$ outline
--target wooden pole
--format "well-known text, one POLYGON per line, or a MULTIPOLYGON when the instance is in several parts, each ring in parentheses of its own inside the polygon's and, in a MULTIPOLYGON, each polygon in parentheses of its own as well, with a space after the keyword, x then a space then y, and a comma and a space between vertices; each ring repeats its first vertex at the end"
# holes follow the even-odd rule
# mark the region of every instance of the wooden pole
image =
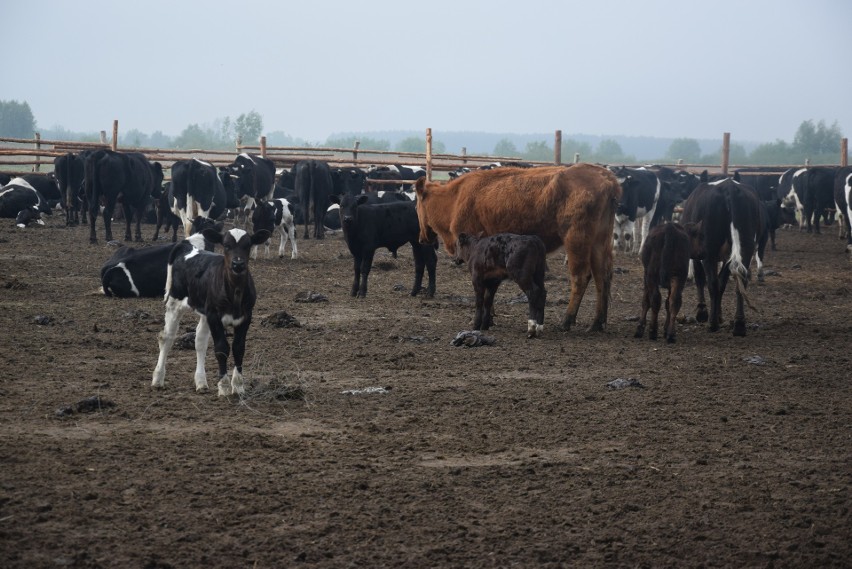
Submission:
POLYGON ((101 144, 106 144, 106 132, 105 130, 101 130, 100 133, 100 140, 101 144))
POLYGON ((426 128, 426 173, 427 181, 432 181, 432 133, 431 128, 426 128))
POLYGON ((573 162, 574 164, 578 164, 580 161, 580 154, 579 152, 575 152, 573 162))
POLYGON ((117 151, 118 141, 118 120, 113 120, 113 130, 111 147, 112 151, 117 151))
POLYGON ((356 140, 354 143, 353 152, 353 161, 357 161, 358 157, 358 152, 360 145, 360 141, 356 140))
POLYGON ((554 165, 561 165, 562 143, 562 130, 555 130, 554 156, 554 165))
POLYGON ((462 164, 466 164, 467 163, 466 154, 467 156, 467 151, 466 147, 462 147, 461 150, 462 164))
POLYGON ((728 172, 730 149, 730 133, 726 131, 723 135, 722 156, 722 160, 721 167, 723 176, 727 176, 728 172))
POLYGON ((236 141, 236 150, 237 154, 241 153, 242 145, 242 139, 241 135, 238 135, 236 141))
POLYGON ((260 141, 260 152, 261 156, 265 158, 267 153, 266 145, 267 146, 266 136, 261 136, 260 141))
POLYGON ((840 166, 844 167, 848 166, 848 138, 841 138, 841 149, 840 166))
MULTIPOLYGON (((40 133, 36 131, 35 136, 35 148, 37 152, 40 151, 41 146, 40 133)), ((34 166, 34 171, 39 173, 41 160, 40 154, 36 154, 36 163, 34 166)))

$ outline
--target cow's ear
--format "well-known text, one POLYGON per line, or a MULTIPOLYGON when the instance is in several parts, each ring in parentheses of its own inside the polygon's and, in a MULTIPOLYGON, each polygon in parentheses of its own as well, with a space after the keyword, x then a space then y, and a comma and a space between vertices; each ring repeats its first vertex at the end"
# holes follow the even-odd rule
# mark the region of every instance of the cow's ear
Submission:
POLYGON ((739 171, 736 171, 734 174, 733 179, 734 181, 739 182, 740 182, 740 175, 739 171))
POLYGON ((709 172, 705 169, 700 175, 700 179, 699 177, 701 183, 707 183, 709 178, 708 173, 709 172))
POLYGON ((262 244, 268 240, 270 236, 270 232, 264 229, 261 229, 253 234, 251 237, 251 245, 257 245, 262 244))
POLYGON ((368 198, 369 197, 365 194, 359 194, 356 199, 356 205, 361 205, 367 202, 368 198))
POLYGON ((206 240, 212 243, 217 244, 221 244, 223 240, 223 236, 221 232, 215 229, 209 227, 202 230, 202 234, 206 240))
POLYGON ((336 194, 331 194, 329 197, 329 199, 332 203, 339 204, 340 204, 340 196, 336 194))

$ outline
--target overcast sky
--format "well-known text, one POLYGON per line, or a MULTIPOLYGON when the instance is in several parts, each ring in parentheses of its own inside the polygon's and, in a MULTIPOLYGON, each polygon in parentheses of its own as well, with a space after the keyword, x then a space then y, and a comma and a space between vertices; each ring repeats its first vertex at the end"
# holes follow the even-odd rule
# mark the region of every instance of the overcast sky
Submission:
POLYGON ((62 127, 74 131, 111 131, 113 118, 121 129, 177 135, 189 124, 212 125, 215 119, 256 110, 264 119, 264 132, 282 131, 317 143, 332 134, 353 131, 405 130, 462 131, 529 133, 548 132, 699 138, 719 138, 727 130, 735 141, 790 141, 802 120, 837 122, 845 135, 852 133, 852 6, 850 0, 562 1, 529 0, 521 2, 442 0, 415 2, 388 0, 333 1, 173 1, 3 0, 0 4, 2 34, 0 100, 28 101, 40 128, 62 127))

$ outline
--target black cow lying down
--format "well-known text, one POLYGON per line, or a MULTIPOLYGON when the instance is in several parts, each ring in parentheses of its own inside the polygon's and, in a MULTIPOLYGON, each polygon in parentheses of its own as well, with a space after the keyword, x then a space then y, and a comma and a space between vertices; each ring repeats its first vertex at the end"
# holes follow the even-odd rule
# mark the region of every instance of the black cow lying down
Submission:
MULTIPOLYGON (((162 298, 165 293, 168 259, 174 244, 170 243, 137 249, 123 245, 105 262, 100 271, 103 293, 107 296, 125 298, 141 297, 146 298, 162 298)), ((206 218, 197 217, 193 222, 190 237, 186 238, 196 249, 213 251, 213 244, 207 241, 201 233, 205 228, 212 228, 221 233, 222 223, 215 224, 206 218)))
POLYGON ((486 237, 475 237, 461 232, 457 240, 457 256, 468 264, 476 296, 476 310, 472 327, 477 330, 488 329, 493 323, 493 301, 500 283, 507 278, 517 283, 527 296, 529 304, 528 328, 527 333, 529 338, 539 337, 543 330, 544 311, 546 298, 544 279, 546 267, 546 249, 544 243, 538 236, 501 233, 486 237))
POLYGON ((367 292, 367 280, 377 248, 385 247, 392 253, 406 243, 411 243, 415 264, 415 280, 410 296, 416 296, 421 290, 424 273, 424 269, 428 269, 429 283, 425 292, 426 298, 433 298, 435 291, 435 271, 437 263, 437 256, 434 245, 419 243, 419 234, 420 230, 415 203, 411 201, 400 201, 392 203, 370 205, 365 194, 354 195, 331 196, 332 202, 340 204, 339 213, 345 240, 354 260, 354 279, 351 291, 352 296, 365 297, 367 292))
POLYGON ((652 313, 648 336, 650 340, 656 340, 658 331, 658 318, 662 300, 659 288, 668 289, 669 294, 666 300, 666 318, 664 328, 664 334, 668 343, 676 342, 676 319, 682 305, 682 292, 688 276, 691 255, 699 256, 701 249, 701 224, 690 224, 685 227, 678 223, 668 222, 651 229, 641 250, 641 258, 644 268, 644 288, 640 318, 635 334, 635 338, 641 338, 644 334, 647 322, 647 314, 650 308, 652 313))

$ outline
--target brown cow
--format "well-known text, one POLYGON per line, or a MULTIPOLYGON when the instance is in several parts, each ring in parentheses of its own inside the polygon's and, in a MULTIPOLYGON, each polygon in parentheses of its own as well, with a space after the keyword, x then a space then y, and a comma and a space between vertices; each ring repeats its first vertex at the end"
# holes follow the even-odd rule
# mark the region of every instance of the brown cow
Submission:
POLYGON ((421 242, 434 241, 435 233, 441 239, 447 252, 454 257, 456 242, 460 233, 492 235, 499 233, 512 233, 539 236, 549 253, 564 245, 571 286, 568 308, 561 327, 567 331, 575 322, 579 306, 590 280, 594 278, 597 290, 596 316, 589 330, 603 330, 606 322, 612 277, 612 233, 616 208, 621 196, 622 190, 615 176, 605 168, 589 164, 579 164, 570 167, 506 168, 471 172, 445 184, 427 182, 425 178, 420 178, 415 185, 421 242))
POLYGON ((544 282, 546 263, 546 252, 543 242, 536 236, 503 233, 488 237, 479 238, 462 233, 458 238, 457 245, 458 257, 468 264, 476 296, 476 308, 473 326, 474 330, 487 330, 493 323, 493 301, 500 283, 508 278, 517 283, 527 296, 529 305, 528 316, 528 338, 534 338, 540 335, 543 330, 543 325, 546 296, 544 282))
POLYGON ((664 332, 667 342, 674 343, 676 338, 676 319, 682 304, 682 295, 689 271, 689 263, 691 256, 699 256, 702 249, 701 238, 701 224, 689 224, 685 227, 677 223, 670 222, 657 226, 650 231, 641 249, 641 257, 644 268, 644 289, 640 319, 635 334, 636 339, 642 337, 646 327, 648 309, 652 312, 648 338, 656 341, 658 329, 658 317, 661 306, 661 297, 660 288, 668 289, 669 294, 666 300, 666 317, 664 332))

